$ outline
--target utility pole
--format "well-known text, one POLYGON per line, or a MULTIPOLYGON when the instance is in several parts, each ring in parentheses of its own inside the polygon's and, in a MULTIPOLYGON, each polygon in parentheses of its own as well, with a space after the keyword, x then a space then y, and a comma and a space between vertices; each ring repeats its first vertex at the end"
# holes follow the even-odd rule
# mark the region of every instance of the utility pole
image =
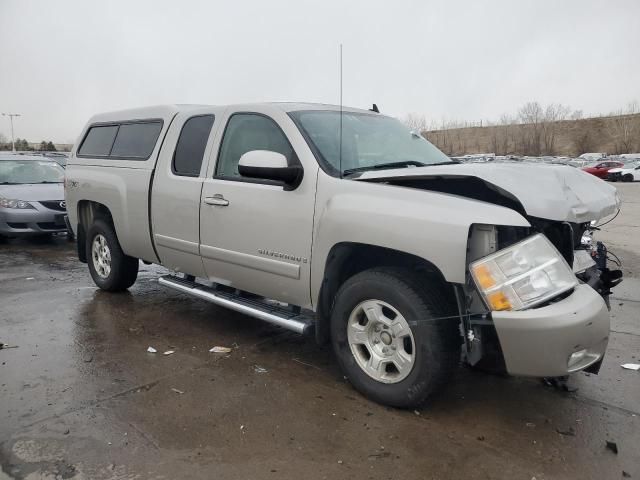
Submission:
POLYGON ((21 114, 11 113, 2 113, 2 116, 7 116, 10 118, 11 128, 12 149, 13 152, 15 152, 14 130, 13 123, 13 118, 21 116, 21 114))

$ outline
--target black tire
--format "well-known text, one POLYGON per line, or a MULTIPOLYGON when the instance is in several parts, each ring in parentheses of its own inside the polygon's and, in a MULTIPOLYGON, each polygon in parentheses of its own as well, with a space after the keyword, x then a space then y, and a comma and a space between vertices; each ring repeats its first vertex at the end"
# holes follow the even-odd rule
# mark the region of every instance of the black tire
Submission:
POLYGON ((446 382, 451 378, 459 362, 462 340, 460 336, 456 305, 451 288, 439 281, 419 276, 406 269, 390 268, 374 268, 360 273, 348 279, 338 291, 331 316, 331 337, 334 350, 344 374, 356 389, 369 398, 381 404, 402 408, 413 408, 422 404, 446 382), (384 383, 371 377, 360 367, 349 346, 347 324, 351 313, 362 301, 374 299, 388 303, 404 316, 411 330, 415 344, 415 359, 409 375, 395 383, 384 383))
POLYGON ((634 176, 631 174, 625 174, 622 178, 623 181, 626 182, 633 182, 634 180, 634 176))
POLYGON ((103 290, 113 292, 122 291, 127 289, 134 284, 137 278, 139 260, 124 254, 119 243, 113 227, 103 219, 96 219, 89 229, 86 242, 87 261, 91 275, 96 285, 103 290), (110 253, 110 271, 108 275, 102 276, 97 272, 92 249, 94 239, 99 235, 103 235, 110 253))

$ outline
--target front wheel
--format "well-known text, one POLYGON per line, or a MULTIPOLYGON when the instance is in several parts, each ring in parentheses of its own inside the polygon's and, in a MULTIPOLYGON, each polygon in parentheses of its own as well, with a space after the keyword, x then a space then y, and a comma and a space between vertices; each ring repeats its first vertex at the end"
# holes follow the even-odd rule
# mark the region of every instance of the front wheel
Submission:
POLYGON ((88 264, 91 276, 98 287, 107 291, 124 291, 136 282, 138 271, 138 259, 126 255, 121 248, 114 230, 106 221, 99 219, 93 223, 88 232, 87 241, 88 264))
POLYGON ((360 273, 347 280, 337 294, 331 318, 331 334, 333 346, 339 363, 347 377, 356 389, 373 400, 386 405, 404 408, 412 408, 420 405, 448 379, 452 376, 458 362, 461 343, 452 292, 435 280, 419 277, 409 270, 392 268, 377 268, 360 273))
POLYGON ((634 180, 634 176, 631 174, 625 174, 622 178, 623 181, 626 182, 633 182, 634 180))

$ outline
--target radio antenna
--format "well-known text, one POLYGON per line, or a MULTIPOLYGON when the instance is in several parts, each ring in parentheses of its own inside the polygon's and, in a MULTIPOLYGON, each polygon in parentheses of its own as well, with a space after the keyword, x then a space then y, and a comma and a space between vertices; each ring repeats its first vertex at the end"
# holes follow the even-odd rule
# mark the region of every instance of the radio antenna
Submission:
POLYGON ((343 46, 341 43, 339 46, 339 94, 340 116, 339 148, 339 161, 340 179, 343 175, 342 164, 342 146, 343 124, 343 46))

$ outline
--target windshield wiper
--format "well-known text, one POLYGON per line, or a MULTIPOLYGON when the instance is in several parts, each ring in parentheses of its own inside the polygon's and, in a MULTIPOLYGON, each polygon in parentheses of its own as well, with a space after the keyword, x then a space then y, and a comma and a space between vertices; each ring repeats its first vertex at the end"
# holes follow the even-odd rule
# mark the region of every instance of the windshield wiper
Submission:
POLYGON ((54 181, 42 181, 37 183, 44 184, 59 184, 64 182, 54 181))
POLYGON ((413 166, 424 166, 427 164, 417 161, 402 161, 398 162, 383 163, 369 166, 360 167, 349 169, 345 169, 343 173, 344 175, 348 175, 359 172, 371 170, 382 169, 389 169, 406 167, 413 166))
POLYGON ((4 182, 0 182, 0 185, 18 185, 18 183, 10 182, 6 182, 6 181, 4 182))
POLYGON ((462 162, 455 160, 449 160, 451 161, 447 161, 429 164, 425 165, 426 166, 435 166, 446 165, 457 164, 461 164, 462 162))

